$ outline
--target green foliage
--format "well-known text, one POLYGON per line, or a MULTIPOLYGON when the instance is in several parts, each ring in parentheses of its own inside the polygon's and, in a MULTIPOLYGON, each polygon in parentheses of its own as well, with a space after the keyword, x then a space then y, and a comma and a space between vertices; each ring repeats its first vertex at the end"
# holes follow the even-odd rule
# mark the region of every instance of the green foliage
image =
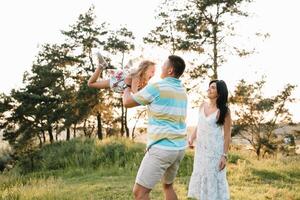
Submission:
POLYGON ((292 122, 291 115, 286 107, 286 103, 295 101, 291 96, 296 86, 288 84, 285 87, 279 94, 273 97, 264 97, 262 91, 265 81, 263 79, 252 84, 251 83, 247 83, 243 80, 240 81, 235 90, 233 96, 230 97, 230 102, 239 108, 235 113, 238 119, 234 121, 233 135, 239 134, 250 143, 253 149, 256 153, 258 157, 268 154, 275 154, 280 148, 284 140, 280 138, 273 132, 282 125, 286 125, 292 122))
POLYGON ((229 153, 228 156, 228 162, 233 164, 237 164, 239 160, 244 160, 239 154, 233 153, 229 153))
POLYGON ((121 53, 128 53, 133 50, 134 50, 134 44, 133 42, 135 38, 132 32, 127 29, 126 27, 123 27, 116 31, 111 31, 111 32, 104 47, 104 49, 114 54, 121 53))
POLYGON ((94 13, 94 8, 92 5, 86 13, 82 14, 79 15, 78 20, 74 25, 70 26, 71 29, 67 31, 62 31, 62 34, 68 37, 68 39, 73 45, 78 47, 82 47, 83 54, 86 54, 91 55, 93 49, 105 44, 104 40, 99 39, 99 36, 102 36, 107 34, 106 25, 106 23, 102 23, 100 27, 96 24, 95 23, 95 19, 96 17, 94 13))
MULTIPOLYGON (((58 135, 63 131, 67 131, 66 140, 70 140, 70 135, 71 127, 75 127, 73 131, 75 136, 77 129, 81 129, 87 137, 91 137, 95 127, 97 127, 96 134, 99 139, 103 138, 103 133, 105 129, 118 129, 117 123, 119 113, 117 109, 121 107, 119 99, 115 98, 109 90, 99 92, 98 90, 89 88, 87 84, 88 79, 95 70, 94 52, 100 49, 104 49, 115 54, 121 53, 120 60, 124 60, 124 53, 129 53, 134 47, 133 41, 134 39, 133 33, 124 27, 119 30, 115 31, 108 30, 106 23, 102 23, 99 27, 96 23, 96 19, 93 6, 86 13, 80 14, 76 23, 70 26, 69 30, 61 31, 65 37, 65 41, 60 44, 46 44, 42 45, 34 61, 30 72, 25 72, 23 80, 24 86, 19 89, 12 90, 10 96, 0 94, 0 117, 1 115, 0 127, 4 132, 4 139, 7 140, 14 149, 17 156, 29 153, 38 146, 46 145, 48 138, 51 143, 56 139, 53 137, 58 135), (116 99, 117 103, 112 104, 110 99, 116 99)), ((128 129, 122 113, 122 126, 126 124, 126 130, 128 129)))
POLYGON ((12 152, 11 151, 8 147, 6 148, 2 148, 4 147, 0 148, 0 172, 2 172, 7 166, 13 160, 11 156, 12 152))
POLYGON ((234 25, 236 21, 236 16, 248 16, 247 12, 244 12, 243 5, 252 1, 253 0, 227 0, 221 1, 217 0, 213 1, 205 1, 201 0, 189 1, 184 1, 166 0, 159 6, 156 18, 158 25, 144 38, 144 42, 157 45, 169 49, 173 55, 176 51, 186 51, 195 53, 198 58, 201 53, 202 61, 196 58, 193 62, 194 68, 190 70, 191 78, 196 79, 208 77, 215 79, 218 79, 218 67, 222 65, 226 60, 225 57, 225 53, 231 53, 235 50, 240 57, 251 54, 249 51, 231 45, 226 43, 226 38, 235 35, 234 29, 234 25))
MULTIPOLYGON (((15 169, 0 175, 0 199, 76 199, 132 199, 132 190, 135 180, 135 176, 142 157, 145 145, 137 144, 127 140, 114 138, 114 139, 101 141, 88 139, 82 140, 78 139, 56 144, 51 144, 40 151, 45 159, 48 153, 55 163, 56 158, 52 154, 56 153, 74 151, 80 155, 78 157, 72 156, 72 158, 66 156, 66 159, 73 159, 74 161, 68 161, 68 165, 74 165, 60 170, 43 170, 39 169, 22 175, 15 169), (92 149, 100 154, 108 156, 116 161, 108 162, 106 167, 100 166, 94 169, 90 167, 76 165, 74 160, 80 160, 81 164, 85 165, 86 161, 82 161, 84 157, 91 157, 92 149), (130 156, 127 158, 125 167, 120 167, 120 163, 115 158, 121 155, 123 151, 130 156), (135 166, 131 169, 126 166, 135 166), (118 149, 116 153, 112 151, 118 149)), ((299 181, 300 179, 299 156, 283 157, 278 157, 275 159, 269 159, 257 160, 250 152, 232 150, 229 155, 229 161, 227 165, 227 176, 231 195, 231 199, 240 199, 251 200, 260 199, 264 200, 271 199, 288 199, 295 200, 300 198, 299 181)), ((184 159, 181 163, 178 175, 175 180, 174 187, 178 195, 178 199, 187 199, 187 190, 193 165, 193 151, 188 150, 184 159)), ((151 199, 164 199, 161 184, 157 184, 150 194, 151 199)))
MULTIPOLYGON (((107 41, 103 49, 109 52, 113 55, 119 55, 121 59, 119 63, 121 67, 121 71, 125 65, 124 60, 126 55, 128 55, 128 54, 135 49, 134 40, 135 38, 132 32, 130 31, 125 27, 122 27, 118 30, 114 31, 110 31, 107 41)), ((121 136, 124 136, 125 131, 126 132, 126 136, 129 137, 129 129, 127 123, 127 110, 128 109, 123 106, 122 100, 120 95, 118 95, 118 97, 113 96, 113 100, 109 101, 111 105, 112 103, 117 113, 120 108, 121 110, 121 116, 114 121, 116 121, 120 122, 121 128, 120 132, 121 136)))
POLYGON ((57 142, 53 144, 45 145, 42 149, 38 149, 27 156, 20 158, 18 166, 22 174, 32 172, 37 172, 41 171, 45 172, 54 170, 62 171, 66 169, 99 169, 101 168, 115 170, 113 169, 136 170, 144 154, 144 145, 134 144, 128 141, 118 139, 117 141, 113 138, 104 140, 102 143, 94 139, 86 139, 82 138, 80 139, 73 139, 68 142, 66 141, 57 142))

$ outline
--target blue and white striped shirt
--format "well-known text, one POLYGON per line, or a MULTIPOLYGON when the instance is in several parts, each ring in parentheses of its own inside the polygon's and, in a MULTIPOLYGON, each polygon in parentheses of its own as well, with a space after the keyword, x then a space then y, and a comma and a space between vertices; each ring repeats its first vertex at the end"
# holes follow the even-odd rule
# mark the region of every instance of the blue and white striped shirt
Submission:
POLYGON ((156 83, 148 85, 140 91, 133 95, 133 99, 138 103, 142 105, 147 105, 148 109, 148 139, 147 144, 148 148, 155 145, 155 147, 171 150, 180 150, 185 149, 187 145, 186 136, 186 126, 187 100, 187 96, 185 88, 182 85, 180 80, 176 78, 168 77, 156 83))

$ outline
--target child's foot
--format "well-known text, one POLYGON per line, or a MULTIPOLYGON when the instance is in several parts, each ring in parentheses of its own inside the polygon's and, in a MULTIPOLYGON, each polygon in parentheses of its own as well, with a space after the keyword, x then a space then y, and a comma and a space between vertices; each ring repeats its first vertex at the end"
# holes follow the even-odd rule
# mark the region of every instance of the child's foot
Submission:
POLYGON ((98 60, 98 64, 100 68, 105 69, 109 66, 108 65, 106 61, 105 61, 103 57, 100 53, 99 51, 97 54, 98 60))

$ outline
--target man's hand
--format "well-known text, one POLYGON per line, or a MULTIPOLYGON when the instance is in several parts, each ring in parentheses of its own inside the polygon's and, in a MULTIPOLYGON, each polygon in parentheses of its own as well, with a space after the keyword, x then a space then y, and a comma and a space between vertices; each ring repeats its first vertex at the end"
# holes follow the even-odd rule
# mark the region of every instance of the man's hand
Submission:
POLYGON ((127 87, 128 88, 125 88, 123 95, 123 105, 127 108, 136 107, 134 106, 139 106, 139 105, 133 98, 131 94, 131 89, 127 87))
POLYGON ((189 148, 193 149, 194 147, 194 143, 193 145, 194 140, 191 138, 189 138, 188 141, 189 148))

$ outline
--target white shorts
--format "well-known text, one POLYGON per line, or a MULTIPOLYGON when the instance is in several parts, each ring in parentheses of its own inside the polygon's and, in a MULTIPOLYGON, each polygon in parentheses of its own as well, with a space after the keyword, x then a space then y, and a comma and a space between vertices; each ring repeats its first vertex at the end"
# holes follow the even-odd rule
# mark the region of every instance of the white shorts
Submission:
POLYGON ((166 150, 154 147, 151 147, 147 152, 144 157, 139 168, 136 179, 136 183, 144 187, 149 189, 153 189, 156 184, 161 180, 165 184, 169 184, 173 183, 178 171, 179 165, 185 154, 185 150, 166 150))

